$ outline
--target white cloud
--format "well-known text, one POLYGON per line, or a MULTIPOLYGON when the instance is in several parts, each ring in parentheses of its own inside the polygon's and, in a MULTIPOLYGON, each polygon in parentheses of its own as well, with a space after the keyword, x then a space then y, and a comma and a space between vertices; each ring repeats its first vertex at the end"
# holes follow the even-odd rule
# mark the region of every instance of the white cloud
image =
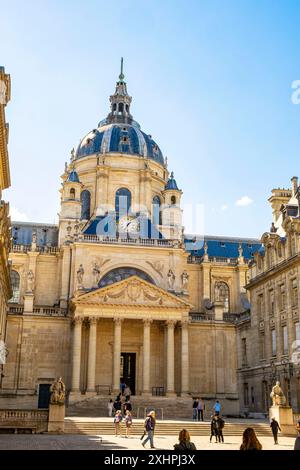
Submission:
POLYGON ((228 209, 228 205, 227 204, 223 204, 221 207, 222 212, 223 211, 226 211, 228 209))
POLYGON ((29 218, 27 214, 19 211, 16 207, 11 206, 10 209, 10 216, 12 221, 24 222, 28 222, 29 220, 29 218))
POLYGON ((250 197, 246 196, 241 197, 239 200, 237 200, 235 204, 238 206, 247 206, 253 203, 253 201, 250 197))

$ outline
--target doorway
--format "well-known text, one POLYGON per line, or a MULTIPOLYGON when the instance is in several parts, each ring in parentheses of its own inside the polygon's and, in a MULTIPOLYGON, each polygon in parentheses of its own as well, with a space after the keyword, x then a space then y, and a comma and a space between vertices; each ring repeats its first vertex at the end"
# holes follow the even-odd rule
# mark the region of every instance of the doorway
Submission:
POLYGON ((50 390, 51 384, 39 384, 38 406, 38 408, 42 408, 46 409, 49 408, 50 396, 50 390))
POLYGON ((135 389, 136 385, 135 381, 136 369, 136 353, 123 353, 122 351, 121 355, 120 374, 120 382, 126 383, 125 384, 130 387, 131 393, 133 395, 135 395, 135 389))

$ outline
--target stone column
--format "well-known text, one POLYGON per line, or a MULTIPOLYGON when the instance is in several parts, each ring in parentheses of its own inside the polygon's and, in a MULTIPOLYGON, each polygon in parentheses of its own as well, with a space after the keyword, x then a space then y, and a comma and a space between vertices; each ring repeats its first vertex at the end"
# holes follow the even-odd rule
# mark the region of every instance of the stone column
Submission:
POLYGON ((95 382, 96 360, 96 351, 97 329, 97 318, 93 317, 90 320, 89 342, 88 357, 88 370, 87 387, 87 391, 91 392, 95 392, 95 382))
POLYGON ((175 392, 174 387, 175 389, 174 377, 175 379, 174 368, 174 333, 175 321, 171 320, 166 321, 167 327, 167 392, 167 396, 175 396, 175 392))
POLYGON ((73 344, 72 370, 72 392, 80 392, 80 377, 81 355, 81 347, 82 329, 82 325, 83 317, 75 317, 74 321, 73 344))
POLYGON ((121 326, 122 320, 119 318, 114 318, 114 336, 113 359, 113 393, 117 395, 120 391, 120 367, 121 345, 121 326))
POLYGON ((143 386, 142 395, 150 396, 150 393, 150 338, 150 327, 152 320, 148 318, 143 320, 144 325, 143 338, 143 386))
POLYGON ((189 333, 188 329, 189 321, 184 319, 181 323, 181 396, 189 394, 189 333))

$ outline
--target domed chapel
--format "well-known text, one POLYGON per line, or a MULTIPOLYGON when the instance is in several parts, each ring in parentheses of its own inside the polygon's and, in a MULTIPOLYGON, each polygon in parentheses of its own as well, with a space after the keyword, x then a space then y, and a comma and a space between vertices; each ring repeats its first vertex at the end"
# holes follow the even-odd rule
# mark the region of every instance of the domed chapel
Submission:
POLYGON ((105 396, 118 394, 122 382, 129 386, 133 396, 145 397, 145 403, 153 396, 169 399, 179 397, 191 400, 190 396, 200 396, 207 400, 220 399, 228 414, 238 414, 240 410, 237 369, 237 326, 250 307, 244 287, 247 282, 248 262, 261 245, 259 240, 251 239, 205 236, 183 233, 181 204, 182 190, 180 182, 168 168, 168 162, 155 139, 133 118, 131 108, 132 98, 128 93, 122 65, 114 92, 110 97, 109 114, 81 139, 62 175, 60 212, 58 225, 18 222, 12 222, 13 244, 11 258, 13 296, 10 300, 6 341, 9 352, 2 382, 2 393, 6 401, 21 407, 45 407, 49 394, 49 387, 56 377, 64 377, 70 404, 98 395, 105 396))

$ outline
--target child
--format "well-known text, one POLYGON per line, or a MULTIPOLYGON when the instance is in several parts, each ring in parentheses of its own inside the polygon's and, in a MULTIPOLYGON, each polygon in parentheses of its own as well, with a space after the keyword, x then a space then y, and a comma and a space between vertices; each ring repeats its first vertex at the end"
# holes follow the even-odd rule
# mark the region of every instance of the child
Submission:
POLYGON ((132 416, 130 411, 128 410, 127 409, 126 414, 124 420, 125 421, 126 429, 126 438, 129 438, 130 434, 131 427, 132 423, 132 416))
POLYGON ((121 410, 117 410, 114 418, 115 430, 115 436, 116 438, 119 434, 121 438, 121 425, 122 417, 121 410))

